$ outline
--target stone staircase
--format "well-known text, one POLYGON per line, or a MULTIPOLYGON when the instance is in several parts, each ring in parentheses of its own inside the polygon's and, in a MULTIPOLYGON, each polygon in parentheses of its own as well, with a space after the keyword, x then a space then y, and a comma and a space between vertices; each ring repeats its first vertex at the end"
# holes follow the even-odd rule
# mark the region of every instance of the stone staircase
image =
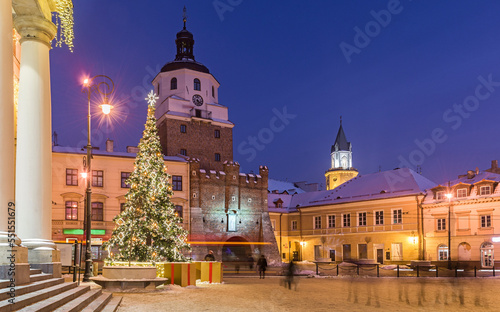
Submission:
POLYGON ((55 311, 59 312, 66 311, 70 312, 83 311, 88 312, 95 311, 112 312, 116 311, 121 301, 122 297, 113 297, 111 293, 104 293, 99 289, 91 289, 90 286, 78 286, 77 283, 66 283, 63 278, 53 278, 52 274, 45 274, 38 270, 32 269, 30 273, 30 283, 25 285, 15 287, 15 299, 14 303, 9 302, 11 295, 9 281, 4 280, 0 280, 0 312, 15 311, 37 311, 44 312, 55 311))

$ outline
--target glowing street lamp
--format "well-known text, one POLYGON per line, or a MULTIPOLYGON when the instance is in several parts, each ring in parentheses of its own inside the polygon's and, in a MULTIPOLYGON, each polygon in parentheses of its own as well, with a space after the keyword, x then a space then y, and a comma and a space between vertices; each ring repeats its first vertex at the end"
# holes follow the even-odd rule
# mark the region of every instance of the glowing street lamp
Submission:
POLYGON ((109 114, 112 107, 108 101, 108 97, 114 90, 114 82, 108 76, 102 75, 98 75, 91 78, 87 78, 83 81, 84 85, 82 92, 86 92, 88 100, 88 134, 87 155, 84 161, 86 170, 85 175, 81 176, 87 179, 86 199, 84 222, 84 229, 86 245, 85 248, 85 271, 83 281, 86 282, 90 282, 91 273, 89 272, 92 265, 91 246, 91 192, 91 180, 92 175, 91 166, 92 153, 91 138, 91 123, 90 102, 92 93, 100 94, 104 96, 104 103, 100 106, 104 114, 109 114))

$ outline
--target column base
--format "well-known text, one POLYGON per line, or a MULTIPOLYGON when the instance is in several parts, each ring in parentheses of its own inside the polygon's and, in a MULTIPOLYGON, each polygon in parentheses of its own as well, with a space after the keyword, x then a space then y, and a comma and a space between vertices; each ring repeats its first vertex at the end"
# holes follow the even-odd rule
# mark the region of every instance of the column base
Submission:
POLYGON ((61 262, 60 257, 60 250, 55 250, 47 248, 40 247, 40 248, 29 249, 28 252, 28 261, 31 265, 38 264, 53 263, 57 263, 61 262))
POLYGON ((14 285, 22 285, 30 283, 30 267, 28 263, 28 250, 26 247, 22 247, 16 246, 17 247, 0 246, 0 279, 9 280, 14 279, 14 285))
POLYGON ((50 263, 44 263, 30 264, 30 265, 32 269, 39 269, 44 273, 48 274, 52 274, 54 278, 61 278, 62 276, 62 263, 60 262, 54 262, 50 263))

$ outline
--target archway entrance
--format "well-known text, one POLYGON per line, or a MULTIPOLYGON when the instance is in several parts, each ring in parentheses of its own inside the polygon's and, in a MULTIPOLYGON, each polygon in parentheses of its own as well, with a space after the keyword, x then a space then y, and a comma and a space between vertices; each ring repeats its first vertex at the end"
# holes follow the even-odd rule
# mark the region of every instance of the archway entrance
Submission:
POLYGON ((467 242, 463 242, 459 244, 458 249, 458 260, 461 261, 471 261, 471 246, 467 242))
POLYGON ((222 251, 222 261, 227 262, 246 261, 252 253, 251 245, 244 238, 237 236, 228 239, 223 246, 222 251))

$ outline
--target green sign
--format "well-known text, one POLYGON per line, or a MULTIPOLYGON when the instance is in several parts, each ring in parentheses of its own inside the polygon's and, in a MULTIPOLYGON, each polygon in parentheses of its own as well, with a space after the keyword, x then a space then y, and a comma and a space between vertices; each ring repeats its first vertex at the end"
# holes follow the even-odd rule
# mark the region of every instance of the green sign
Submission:
MULTIPOLYGON (((63 229, 63 234, 76 235, 83 235, 84 233, 83 229, 63 229)), ((106 231, 107 230, 101 229, 92 229, 91 231, 91 235, 105 235, 106 231)))

